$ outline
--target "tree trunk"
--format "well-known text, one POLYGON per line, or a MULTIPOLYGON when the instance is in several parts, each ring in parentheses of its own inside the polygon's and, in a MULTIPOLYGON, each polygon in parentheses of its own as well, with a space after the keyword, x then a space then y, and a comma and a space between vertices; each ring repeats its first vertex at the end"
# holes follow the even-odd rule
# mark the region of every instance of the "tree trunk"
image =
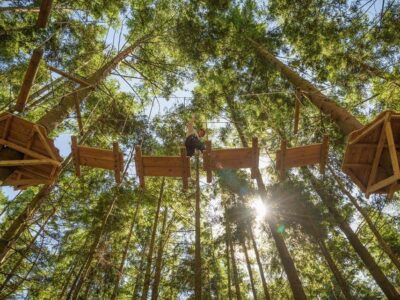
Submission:
POLYGON ((243 251, 245 255, 247 270, 248 268, 249 278, 250 280, 253 297, 253 299, 257 300, 257 292, 255 288, 254 280, 252 271, 250 261, 248 254, 248 252, 245 240, 243 239, 241 242, 243 251))
POLYGON ((121 279, 122 273, 123 275, 125 261, 128 253, 130 243, 133 232, 134 226, 136 224, 136 220, 139 209, 139 207, 141 200, 141 196, 139 196, 136 205, 130 228, 126 242, 124 251, 121 260, 118 270, 117 275, 116 281, 114 287, 113 292, 110 299, 113 300, 118 296, 119 284, 121 279))
MULTIPOLYGON (((107 224, 108 219, 112 212, 116 202, 118 198, 118 195, 114 195, 112 202, 103 219, 100 227, 96 231, 95 238, 90 249, 88 257, 83 265, 83 268, 80 276, 77 276, 78 280, 75 288, 72 286, 71 291, 73 290, 72 298, 73 300, 77 299, 82 286, 85 280, 89 270, 94 257, 96 253, 107 224)), ((115 192, 118 193, 118 190, 115 192)))
POLYGON ((392 262, 397 268, 400 272, 400 262, 398 258, 387 243, 379 232, 370 218, 367 212, 364 208, 360 206, 356 198, 346 189, 341 180, 337 177, 332 168, 328 166, 329 169, 338 184, 340 189, 349 199, 358 211, 363 217, 372 233, 373 233, 380 246, 384 252, 388 255, 392 262))
POLYGON ((157 230, 158 223, 161 204, 161 203, 163 196, 165 181, 165 177, 163 177, 160 189, 160 192, 157 205, 154 222, 153 224, 152 233, 150 241, 149 250, 147 256, 146 268, 143 285, 141 300, 145 300, 147 299, 149 287, 150 285, 152 261, 154 248, 155 238, 157 230))
POLYGON ((151 298, 153 300, 157 300, 158 298, 159 286, 161 277, 162 265, 162 260, 164 249, 165 244, 167 240, 166 241, 165 232, 168 215, 168 207, 165 207, 163 215, 163 221, 159 239, 157 254, 155 269, 155 273, 154 280, 152 287, 151 298))
MULTIPOLYGON (((287 248, 284 240, 282 236, 276 231, 277 225, 275 218, 271 215, 267 220, 268 225, 272 234, 274 240, 281 260, 284 267, 285 272, 287 276, 293 293, 294 299, 307 299, 305 294, 295 266, 292 258, 287 248)), ((257 169, 256 177, 258 188, 261 198, 264 202, 267 198, 267 192, 260 173, 257 169)))
POLYGON ((400 299, 400 295, 393 286, 387 278, 364 245, 360 241, 349 225, 341 215, 334 205, 337 199, 330 199, 332 198, 318 183, 316 179, 308 169, 304 168, 304 172, 310 180, 310 182, 322 201, 328 209, 330 213, 333 217, 342 231, 346 236, 352 246, 365 265, 376 282, 381 288, 385 295, 390 299, 400 299))
MULTIPOLYGON (((276 231, 277 225, 274 217, 270 216, 267 220, 268 225, 270 229, 278 251, 281 260, 284 267, 285 272, 287 276, 295 299, 307 299, 305 294, 300 280, 292 258, 287 248, 284 240, 282 236, 276 231)), ((258 187, 258 191, 264 202, 267 198, 267 192, 264 184, 259 170, 257 170, 255 175, 258 187)), ((233 122, 236 129, 238 133, 242 132, 239 124, 239 120, 234 119, 233 122)), ((239 134, 243 147, 247 147, 248 145, 246 140, 243 134, 239 134)), ((231 118, 238 116, 231 110, 231 118)), ((234 109, 234 108, 231 104, 229 108, 234 109)), ((226 96, 227 102, 231 100, 229 100, 226 96)))
POLYGON ((195 210, 195 300, 201 300, 202 296, 202 277, 201 279, 202 272, 201 267, 202 269, 201 254, 201 240, 200 242, 201 234, 201 224, 200 220, 201 216, 200 205, 200 194, 199 171, 199 154, 197 151, 196 156, 196 177, 195 210))
POLYGON ((262 283, 263 287, 264 297, 265 300, 269 300, 270 299, 270 295, 268 289, 268 287, 266 281, 265 276, 258 249, 256 242, 251 225, 249 222, 248 227, 249 234, 252 242, 252 243, 256 258, 262 283))
POLYGON ((138 268, 138 270, 135 284, 134 289, 132 296, 132 300, 134 300, 138 299, 138 294, 139 292, 142 275, 145 269, 144 267, 146 258, 145 253, 146 255, 148 245, 149 245, 147 237, 146 237, 144 246, 140 254, 141 259, 140 264, 138 268))
POLYGON ((250 38, 248 40, 257 51, 261 57, 267 61, 287 78, 294 86, 302 91, 310 100, 313 104, 319 108, 321 112, 330 117, 346 135, 355 130, 362 128, 362 125, 353 115, 343 108, 339 106, 332 100, 323 94, 310 82, 302 78, 294 71, 287 66, 270 53, 259 44, 250 38))
POLYGON ((328 266, 333 274, 342 292, 345 299, 350 300, 355 299, 351 294, 348 285, 330 254, 326 246, 324 241, 318 238, 317 241, 319 247, 326 261, 328 266))
POLYGON ((229 244, 232 262, 232 264, 234 279, 235 288, 236 298, 237 300, 241 300, 241 293, 240 289, 239 276, 236 263, 235 251, 233 246, 232 239, 229 239, 229 244))
POLYGON ((15 264, 3 282, 0 287, 0 295, 3 291, 3 290, 11 279, 16 273, 16 272, 26 257, 32 246, 35 242, 44 229, 44 228, 49 220, 53 217, 56 210, 54 209, 53 209, 49 216, 46 219, 40 227, 34 237, 24 250, 20 253, 20 257, 15 264))
POLYGON ((229 249, 229 244, 230 244, 227 237, 225 237, 225 244, 226 249, 225 250, 227 267, 227 271, 228 287, 228 299, 231 300, 232 300, 231 280, 230 260, 229 249))

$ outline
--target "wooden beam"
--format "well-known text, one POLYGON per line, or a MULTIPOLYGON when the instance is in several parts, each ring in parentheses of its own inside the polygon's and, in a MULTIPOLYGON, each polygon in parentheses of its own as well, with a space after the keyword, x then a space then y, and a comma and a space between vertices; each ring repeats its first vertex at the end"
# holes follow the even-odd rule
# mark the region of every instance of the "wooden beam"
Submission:
MULTIPOLYGON (((49 158, 36 152, 23 147, 8 141, 3 139, 0 139, 0 145, 5 145, 17 151, 28 155, 34 158, 41 159, 49 159, 49 158)), ((58 161, 54 160, 49 160, 53 163, 50 164, 57 166, 59 166, 62 164, 58 161)))
POLYGON ((389 177, 380 181, 377 183, 367 188, 367 194, 370 194, 379 190, 397 181, 397 177, 394 175, 393 175, 389 177))
POLYGON ((325 173, 325 167, 328 159, 329 145, 329 138, 328 136, 324 136, 322 145, 321 145, 320 164, 320 172, 323 176, 325 173))
POLYGON ((6 118, 6 122, 2 137, 2 138, 6 140, 8 136, 9 131, 13 116, 14 115, 9 115, 7 119, 6 118))
POLYGON ((367 189, 371 187, 375 181, 381 156, 385 141, 386 134, 385 133, 385 125, 388 120, 387 115, 384 120, 376 150, 372 165, 370 174, 368 179, 367 188, 367 189))
POLYGON ((40 7, 40 10, 36 24, 36 27, 42 29, 46 27, 47 25, 51 10, 53 0, 42 0, 40 7))
POLYGON ((394 174, 399 180, 400 178, 399 162, 398 160, 395 143, 391 126, 390 120, 390 116, 389 116, 387 121, 384 126, 388 143, 388 147, 390 155, 391 161, 392 166, 394 174))
POLYGON ((188 182, 189 172, 188 170, 189 164, 186 149, 185 147, 181 147, 180 149, 181 153, 182 167, 182 174, 183 190, 187 190, 188 188, 188 182))
POLYGON ((62 76, 75 82, 86 86, 90 86, 91 84, 85 80, 77 77, 66 72, 58 69, 52 66, 49 65, 47 66, 49 70, 58 74, 62 76))
MULTIPOLYGON (((359 129, 364 131, 363 132, 353 139, 349 140, 348 144, 351 145, 355 144, 360 140, 367 135, 372 131, 376 129, 379 125, 384 122, 384 118, 383 118, 381 119, 380 119, 374 123, 370 123, 372 124, 369 126, 365 126, 365 129, 359 129)), ((356 131, 357 133, 358 131, 358 130, 356 131)))
POLYGON ((48 154, 52 159, 57 161, 58 160, 56 156, 53 151, 53 150, 48 143, 47 139, 44 135, 43 133, 38 126, 39 125, 34 125, 33 127, 35 131, 36 131, 39 136, 39 138, 41 141, 44 147, 48 153, 48 154))
POLYGON ((39 67, 40 61, 43 55, 43 48, 36 48, 33 52, 31 59, 29 63, 28 68, 25 74, 23 82, 18 96, 16 105, 15 109, 20 112, 23 112, 24 109, 31 89, 36 77, 39 67))
POLYGON ((0 161, 0 167, 8 167, 12 166, 15 167, 19 166, 36 165, 43 165, 41 164, 53 165, 53 161, 49 159, 25 159, 21 160, 12 160, 0 161))

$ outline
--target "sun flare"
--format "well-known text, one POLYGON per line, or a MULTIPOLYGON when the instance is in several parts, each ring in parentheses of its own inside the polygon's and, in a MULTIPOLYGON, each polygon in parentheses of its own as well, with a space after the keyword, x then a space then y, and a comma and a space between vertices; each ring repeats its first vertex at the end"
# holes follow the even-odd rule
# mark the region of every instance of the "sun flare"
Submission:
POLYGON ((254 209, 256 216, 257 221, 262 221, 260 220, 264 219, 268 212, 268 209, 266 205, 262 200, 260 197, 256 197, 252 200, 251 205, 251 207, 254 209))

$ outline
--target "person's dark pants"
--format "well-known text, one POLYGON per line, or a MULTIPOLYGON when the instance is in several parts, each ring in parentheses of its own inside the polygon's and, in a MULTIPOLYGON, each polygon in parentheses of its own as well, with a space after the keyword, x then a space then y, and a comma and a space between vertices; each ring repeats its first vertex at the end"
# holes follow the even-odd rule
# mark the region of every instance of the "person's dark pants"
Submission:
POLYGON ((196 149, 202 151, 202 153, 205 149, 205 146, 199 139, 196 135, 191 135, 186 138, 185 145, 187 153, 187 156, 191 156, 190 157, 194 155, 196 149))

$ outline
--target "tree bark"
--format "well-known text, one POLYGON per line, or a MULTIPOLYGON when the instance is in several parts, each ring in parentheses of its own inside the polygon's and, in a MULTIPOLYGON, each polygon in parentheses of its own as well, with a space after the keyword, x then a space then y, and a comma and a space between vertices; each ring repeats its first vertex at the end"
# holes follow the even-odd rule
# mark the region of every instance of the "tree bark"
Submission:
POLYGON ((270 295, 268 289, 265 276, 258 249, 256 242, 251 225, 249 222, 248 227, 249 234, 252 242, 252 243, 256 258, 262 283, 263 287, 264 297, 265 300, 269 300, 270 299, 270 295))
POLYGON ((234 281, 236 297, 237 300, 241 300, 241 293, 240 289, 239 276, 237 267, 236 263, 235 250, 232 241, 232 239, 229 239, 229 244, 232 262, 233 273, 234 277, 234 281))
MULTIPOLYGON (((116 202, 118 198, 118 195, 114 195, 113 199, 110 206, 107 211, 103 218, 101 225, 96 231, 95 238, 90 248, 88 257, 83 265, 82 273, 78 277, 77 275, 78 280, 75 288, 73 287, 70 289, 74 291, 73 292, 71 299, 77 299, 82 286, 85 280, 89 270, 94 257, 96 253, 105 230, 108 220, 108 219, 112 212, 116 202)), ((118 193, 118 189, 116 192, 118 193)))
POLYGON ((246 262, 247 270, 248 270, 251 287, 253 296, 253 299, 256 300, 258 299, 257 294, 256 288, 255 287, 253 273, 251 267, 250 261, 246 244, 245 240, 243 239, 241 242, 243 251, 244 251, 246 262))
POLYGON ((138 215, 141 200, 141 196, 139 196, 136 205, 130 228, 126 242, 124 251, 121 260, 118 270, 117 275, 116 281, 114 287, 113 292, 110 299, 113 300, 118 296, 119 284, 124 270, 124 266, 128 253, 129 247, 133 232, 134 226, 136 223, 137 213, 138 215))
POLYGON ((302 93, 306 95, 314 105, 318 107, 320 111, 331 118, 346 135, 355 130, 362 128, 362 125, 353 115, 343 108, 339 106, 332 100, 323 94, 310 82, 304 79, 286 65, 279 60, 259 44, 250 38, 248 40, 258 53, 262 57, 274 67, 291 82, 294 86, 302 91, 302 93))
POLYGON ((331 172, 339 186, 340 190, 345 194, 357 210, 362 216, 366 222, 369 228, 375 237, 383 251, 387 254, 390 259, 395 266, 400 272, 400 262, 398 258, 391 248, 386 242, 375 226, 373 222, 370 218, 367 212, 364 208, 360 206, 356 198, 347 190, 342 182, 336 175, 332 168, 328 166, 331 172))
POLYGON ((153 224, 152 233, 150 241, 149 250, 147 256, 146 268, 143 285, 141 300, 145 300, 147 299, 149 287, 150 285, 152 261, 154 249, 155 238, 157 230, 158 223, 161 204, 161 202, 163 197, 165 182, 165 177, 163 177, 160 189, 160 192, 157 205, 154 222, 153 224))
POLYGON ((199 153, 196 153, 196 177, 195 210, 195 300, 201 300, 202 296, 202 271, 201 250, 201 222, 200 217, 201 219, 200 203, 199 166, 199 153))
POLYGON ((140 284, 143 272, 146 259, 145 253, 146 253, 148 245, 149 245, 147 237, 146 237, 144 246, 140 254, 141 259, 142 258, 139 265, 136 279, 134 289, 132 296, 132 300, 134 300, 138 299, 138 295, 140 287, 140 284))
POLYGON ((159 291, 159 287, 161 276, 162 266, 162 262, 164 250, 164 247, 166 242, 167 237, 165 237, 165 233, 168 215, 168 207, 165 207, 163 215, 163 221, 160 234, 157 252, 157 255, 155 269, 154 281, 152 287, 151 298, 152 300, 156 300, 158 299, 159 291))
POLYGON ((229 242, 227 236, 225 238, 225 245, 226 249, 225 250, 227 267, 227 271, 228 287, 228 299, 231 300, 232 300, 231 280, 230 260, 229 249, 229 242))
MULTIPOLYGON (((295 299, 303 300, 307 298, 306 297, 300 280, 292 258, 287 248, 284 240, 282 236, 276 231, 277 225, 274 217, 270 216, 267 220, 268 225, 271 231, 272 236, 274 240, 281 260, 284 267, 285 272, 288 278, 291 289, 295 299)), ((267 198, 267 192, 259 170, 257 170, 255 175, 258 187, 258 191, 264 202, 267 198)), ((233 122, 236 129, 239 134, 243 147, 247 147, 248 145, 243 133, 239 124, 239 120, 234 119, 233 122)), ((230 111, 232 119, 238 116, 233 112, 234 111, 230 111)), ((229 105, 231 109, 235 108, 231 105, 229 105)), ((227 102, 230 101, 226 96, 227 102)))
POLYGON ((320 186, 314 176, 309 170, 304 168, 304 172, 310 180, 310 182, 322 201, 328 209, 328 210, 335 220, 342 231, 346 236, 352 246, 376 282, 380 287, 386 296, 390 299, 400 299, 400 295, 384 274, 367 249, 361 242, 353 231, 349 225, 341 215, 334 205, 336 203, 336 199, 331 199, 330 195, 320 186))

